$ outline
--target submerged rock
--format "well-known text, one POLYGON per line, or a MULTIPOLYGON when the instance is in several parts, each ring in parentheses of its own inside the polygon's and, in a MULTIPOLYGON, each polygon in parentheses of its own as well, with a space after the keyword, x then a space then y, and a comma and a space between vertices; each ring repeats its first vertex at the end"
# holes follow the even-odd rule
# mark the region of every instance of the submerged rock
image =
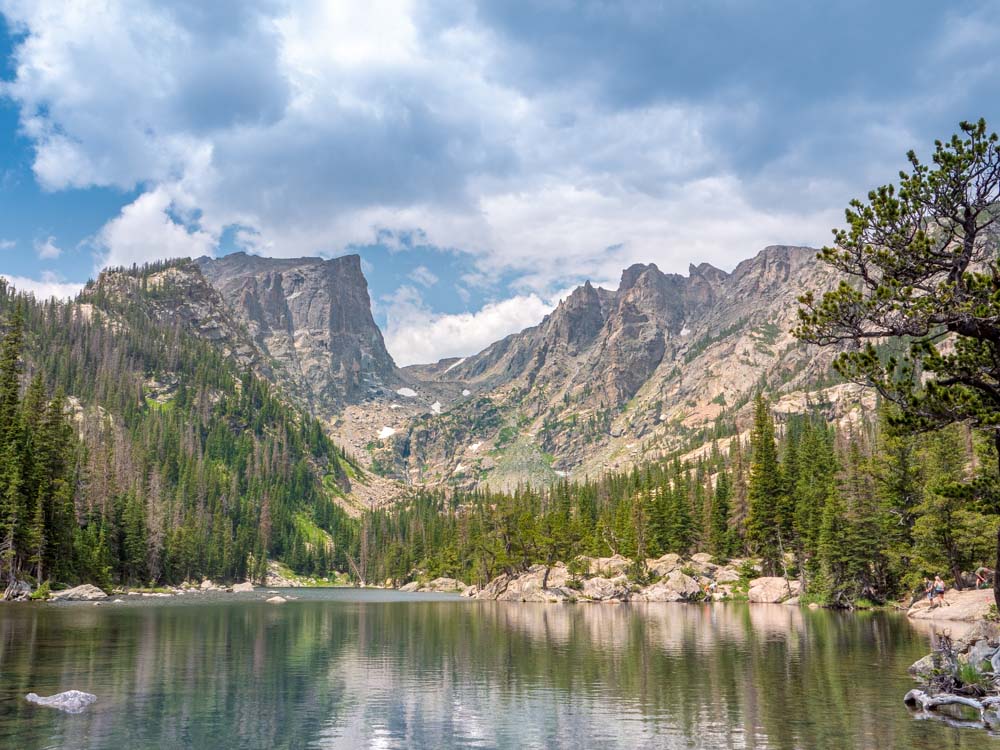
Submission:
POLYGON ((103 600, 108 598, 104 591, 94 585, 88 584, 84 584, 79 586, 50 594, 50 600, 55 601, 94 601, 103 600))
POLYGON ((70 690, 46 697, 40 696, 35 693, 29 693, 25 696, 27 701, 39 705, 54 708, 69 713, 80 713, 97 700, 96 695, 76 690, 70 690))
POLYGON ((286 598, 279 595, 277 596, 273 596, 267 599, 265 603, 274 604, 282 604, 287 602, 286 598))

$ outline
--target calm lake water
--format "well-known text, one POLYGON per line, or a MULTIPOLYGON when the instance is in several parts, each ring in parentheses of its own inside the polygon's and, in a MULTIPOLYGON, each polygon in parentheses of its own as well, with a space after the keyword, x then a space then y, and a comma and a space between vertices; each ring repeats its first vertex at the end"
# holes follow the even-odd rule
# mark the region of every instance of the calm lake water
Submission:
POLYGON ((479 602, 377 591, 318 590, 294 593, 302 598, 278 607, 249 596, 227 595, 112 605, 0 605, 0 747, 5 748, 418 748, 880 748, 999 748, 1000 741, 980 731, 912 719, 900 700, 911 684, 905 668, 928 649, 928 636, 897 615, 816 612, 778 605, 546 605, 479 602), (24 702, 30 691, 44 695, 73 688, 95 693, 100 700, 82 715, 68 715, 24 702))

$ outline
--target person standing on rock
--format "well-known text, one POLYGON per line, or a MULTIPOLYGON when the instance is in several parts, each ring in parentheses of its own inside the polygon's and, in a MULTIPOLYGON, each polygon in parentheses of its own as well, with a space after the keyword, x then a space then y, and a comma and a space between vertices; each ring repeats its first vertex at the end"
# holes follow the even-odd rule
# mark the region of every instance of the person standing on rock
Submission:
POLYGON ((937 606, 945 606, 949 604, 945 599, 944 594, 946 589, 946 585, 939 575, 936 575, 934 580, 933 589, 932 607, 935 606, 935 602, 937 602, 937 606))

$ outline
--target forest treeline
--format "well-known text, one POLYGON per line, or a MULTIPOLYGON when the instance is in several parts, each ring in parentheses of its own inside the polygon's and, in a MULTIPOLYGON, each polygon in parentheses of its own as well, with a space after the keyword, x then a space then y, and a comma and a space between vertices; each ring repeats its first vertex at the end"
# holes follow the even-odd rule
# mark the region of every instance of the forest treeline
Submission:
POLYGON ((0 282, 0 317, 4 328, 0 359, 0 570, 4 582, 25 577, 53 582, 144 585, 214 578, 232 580, 263 579, 268 557, 283 559, 300 572, 323 575, 346 567, 356 527, 334 500, 349 490, 353 463, 326 435, 319 422, 280 399, 269 384, 179 326, 166 326, 147 315, 143 295, 170 296, 170 287, 147 288, 144 279, 170 265, 161 262, 128 271, 136 281, 128 304, 116 306, 96 292, 76 303, 38 302, 0 282))
MULTIPOLYGON (((708 552, 720 559, 759 558, 765 574, 799 577, 812 600, 845 605, 863 598, 879 602, 913 593, 925 576, 940 573, 966 586, 964 574, 990 561, 1000 515, 992 446, 959 424, 924 435, 891 429, 888 408, 835 429, 818 414, 790 416, 778 432, 765 397, 757 396, 750 436, 713 443, 704 456, 683 461, 679 457, 591 482, 559 484, 544 492, 525 488, 509 494, 482 491, 453 494, 423 492, 398 508, 374 511, 362 519, 360 562, 370 580, 447 576, 482 584, 500 573, 516 571, 536 563, 571 562, 577 555, 602 556, 621 554, 637 561, 669 553, 708 552)), ((635 575, 643 578, 645 569, 636 564, 635 575)))

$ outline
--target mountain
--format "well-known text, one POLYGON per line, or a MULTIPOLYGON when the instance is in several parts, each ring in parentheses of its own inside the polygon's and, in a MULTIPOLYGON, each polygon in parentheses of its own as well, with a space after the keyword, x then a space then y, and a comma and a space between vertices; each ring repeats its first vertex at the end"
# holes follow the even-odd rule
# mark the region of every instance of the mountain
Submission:
MULTIPOLYGON (((275 259, 242 254, 176 264, 141 279, 147 291, 142 303, 157 321, 176 324, 218 347, 228 358, 274 384, 289 400, 321 420, 332 437, 372 470, 372 481, 360 491, 364 502, 383 502, 401 494, 404 485, 512 488, 520 483, 549 484, 564 476, 582 478, 684 452, 702 450, 714 438, 722 445, 745 428, 751 394, 763 387, 777 403, 778 413, 825 408, 832 419, 845 417, 859 402, 860 392, 836 381, 829 367, 834 352, 807 347, 790 336, 802 290, 830 288, 838 279, 807 247, 771 246, 727 273, 708 264, 690 265, 687 275, 663 273, 655 264, 636 264, 624 270, 615 291, 583 283, 537 325, 502 339, 471 357, 397 368, 371 315, 371 304, 359 257, 275 259), (175 289, 168 304, 161 302, 155 290, 175 289)), ((138 278, 102 275, 101 293, 127 306, 138 278)))
POLYGON ((331 416, 348 404, 380 392, 384 388, 400 384, 395 364, 384 345, 382 334, 372 318, 370 299, 359 256, 351 255, 326 260, 318 258, 274 259, 235 253, 219 259, 199 258, 196 263, 206 281, 216 288, 261 353, 274 367, 273 379, 301 399, 317 414, 331 416))
POLYGON ((739 432, 745 425, 749 399, 761 386, 778 399, 795 394, 785 405, 817 401, 838 400, 840 417, 857 401, 854 390, 845 398, 845 384, 825 393, 835 383, 829 366, 833 353, 804 346, 792 337, 799 293, 808 288, 828 288, 837 281, 830 269, 816 260, 814 249, 773 245, 728 273, 707 264, 691 265, 687 275, 665 274, 654 265, 637 264, 623 271, 617 291, 581 285, 538 325, 500 340, 480 353, 452 364, 403 368, 407 377, 427 383, 447 384, 470 394, 436 414, 412 420, 406 433, 392 435, 394 462, 376 451, 382 464, 390 464, 414 481, 480 484, 509 489, 524 481, 549 483, 561 476, 581 477, 635 464, 739 432))

